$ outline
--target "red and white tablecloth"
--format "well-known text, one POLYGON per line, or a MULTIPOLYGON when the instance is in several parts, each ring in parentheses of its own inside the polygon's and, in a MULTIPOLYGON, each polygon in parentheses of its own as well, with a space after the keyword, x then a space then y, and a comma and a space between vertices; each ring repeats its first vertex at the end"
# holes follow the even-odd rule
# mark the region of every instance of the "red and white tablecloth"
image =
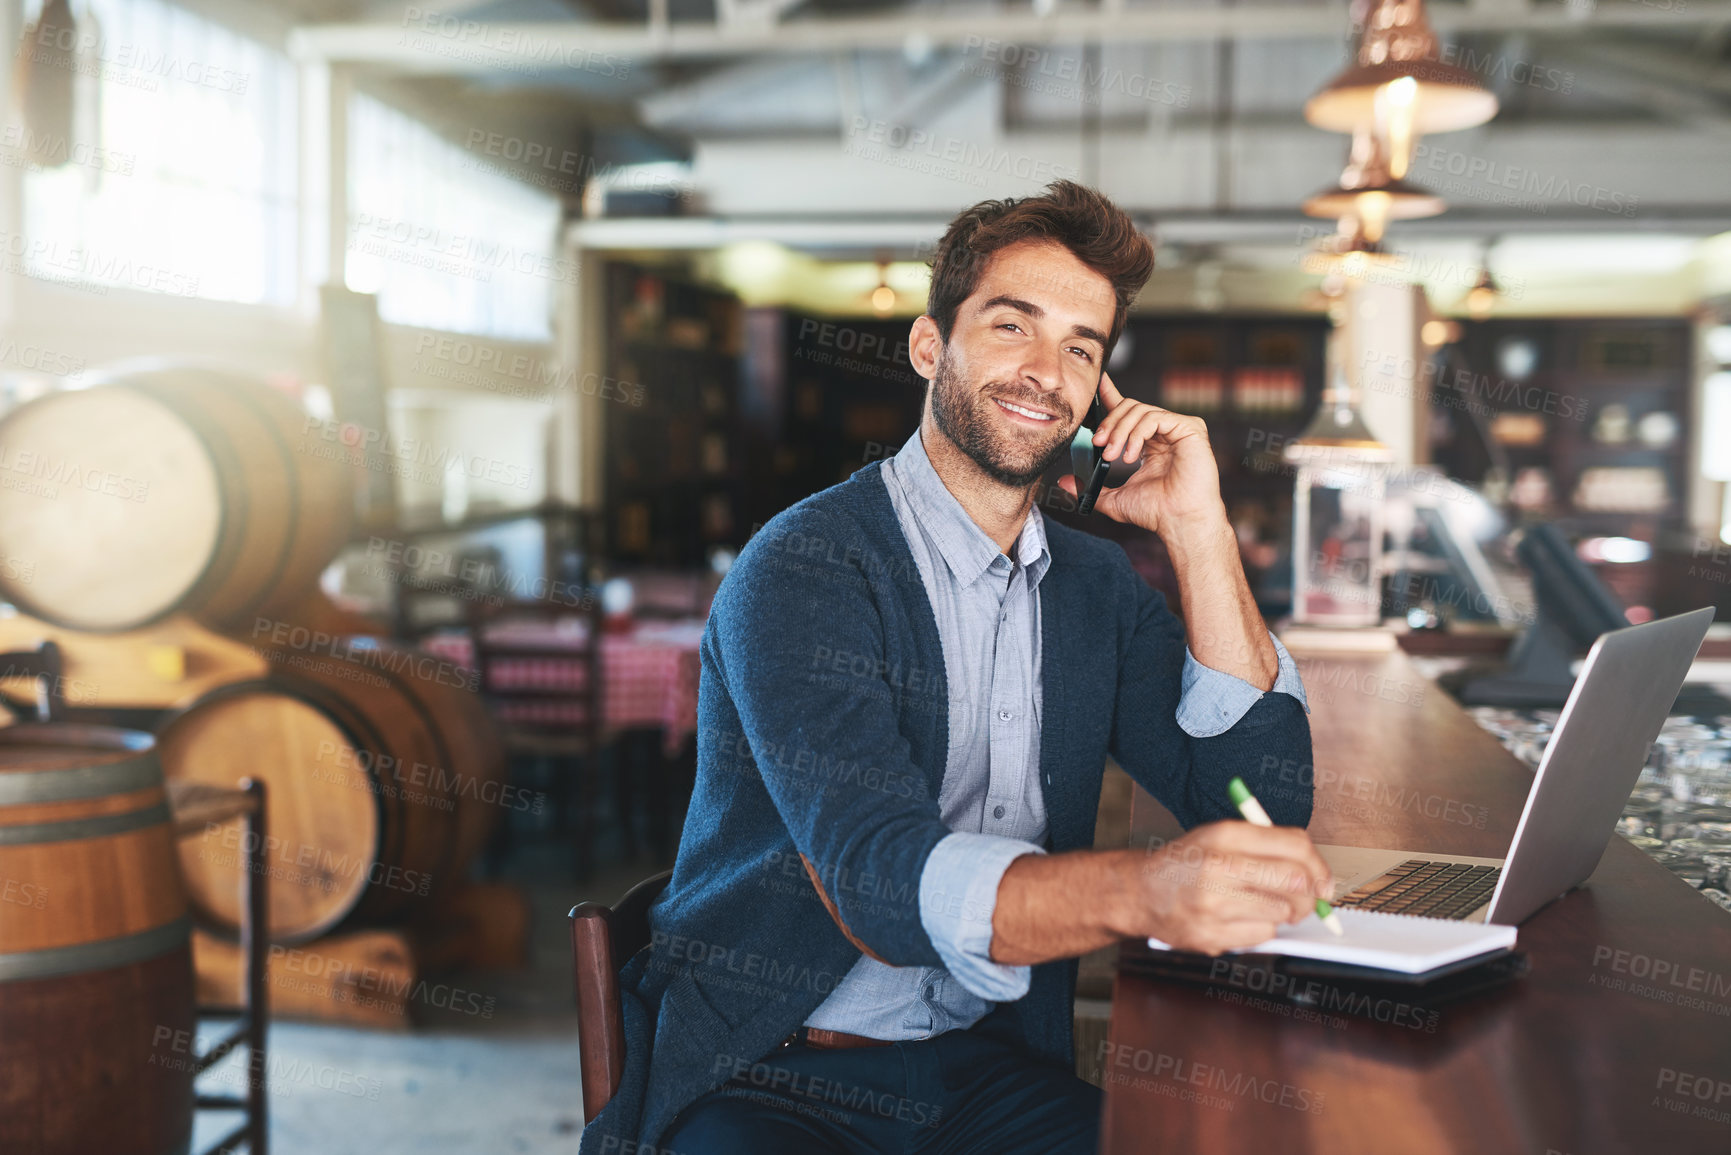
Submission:
MULTIPOLYGON (((639 622, 629 633, 602 636, 603 726, 608 733, 633 728, 659 727, 664 731, 666 753, 673 754, 696 729, 700 641, 705 623, 699 620, 639 622)), ((580 618, 565 622, 501 622, 487 634, 497 652, 491 673, 491 687, 496 690, 529 689, 581 691, 587 678, 585 625, 580 618), (540 653, 518 657, 507 656, 513 643, 538 651, 570 647, 575 653, 568 659, 540 653)), ((509 699, 495 703, 501 721, 548 725, 581 721, 581 704, 574 701, 509 699)), ((421 641, 422 648, 467 669, 474 667, 474 646, 466 632, 435 634, 421 641)))

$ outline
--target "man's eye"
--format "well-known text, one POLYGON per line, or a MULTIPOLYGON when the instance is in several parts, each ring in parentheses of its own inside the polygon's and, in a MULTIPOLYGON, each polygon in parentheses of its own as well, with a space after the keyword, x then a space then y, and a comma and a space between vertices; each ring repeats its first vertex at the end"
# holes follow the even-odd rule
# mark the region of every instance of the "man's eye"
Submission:
POLYGON ((1082 357, 1085 361, 1092 362, 1092 355, 1090 351, 1084 348, 1078 347, 1071 347, 1070 351, 1077 354, 1082 357))
POLYGON ((1013 322, 1003 322, 998 327, 1002 329, 1008 329, 1020 332, 1022 331, 1020 326, 1013 322))

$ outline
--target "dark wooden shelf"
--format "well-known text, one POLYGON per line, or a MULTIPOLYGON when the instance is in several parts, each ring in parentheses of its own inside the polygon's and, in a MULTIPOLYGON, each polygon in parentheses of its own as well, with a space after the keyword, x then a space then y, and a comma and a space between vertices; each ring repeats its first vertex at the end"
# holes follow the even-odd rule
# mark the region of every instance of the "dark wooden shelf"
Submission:
POLYGON ((1532 446, 1484 445, 1476 423, 1455 414, 1452 440, 1435 447, 1435 458, 1453 476, 1475 485, 1499 456, 1514 473, 1533 467, 1543 468, 1550 479, 1554 505, 1547 515, 1520 513, 1516 520, 1548 518, 1579 532, 1651 539, 1657 529, 1679 519, 1688 484, 1688 450, 1692 440, 1690 322, 1680 318, 1516 318, 1467 323, 1450 370, 1465 368, 1472 373, 1475 399, 1498 413, 1537 415, 1546 424, 1543 442, 1532 446), (1573 504, 1574 491, 1585 469, 1653 468, 1664 474, 1670 500, 1664 508, 1650 511, 1579 510, 1573 504), (1652 412, 1670 412, 1678 422, 1678 435, 1670 445, 1652 448, 1634 440, 1616 445, 1595 440, 1593 432, 1607 406, 1623 405, 1631 425, 1652 412), (1499 366, 1499 348, 1515 338, 1532 342, 1538 358, 1532 372, 1512 392, 1499 366), (1570 397, 1586 406, 1584 417, 1576 419, 1531 403, 1532 389, 1544 390, 1548 398, 1570 397), (1625 358, 1625 364, 1607 363, 1607 358, 1625 358))
POLYGON ((745 449, 740 413, 742 357, 731 350, 740 344, 741 304, 731 294, 624 263, 612 263, 607 268, 608 364, 612 374, 641 383, 647 400, 640 410, 609 409, 604 439, 606 550, 615 561, 692 568, 703 564, 711 545, 742 544, 748 531, 740 499, 745 449), (702 469, 705 442, 720 436, 727 468, 713 473, 702 469), (672 341, 668 335, 683 324, 707 336, 703 345, 672 341))

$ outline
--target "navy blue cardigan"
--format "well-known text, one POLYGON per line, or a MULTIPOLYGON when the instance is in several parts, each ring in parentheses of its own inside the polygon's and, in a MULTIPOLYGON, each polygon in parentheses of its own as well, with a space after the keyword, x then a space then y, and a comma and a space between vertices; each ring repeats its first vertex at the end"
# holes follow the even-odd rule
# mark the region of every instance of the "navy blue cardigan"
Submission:
MULTIPOLYGON (((622 1087, 581 1138, 583 1155, 652 1148, 681 1110, 771 1050, 811 1014, 865 951, 897 966, 942 966, 918 914, 919 878, 929 852, 946 833, 937 802, 949 744, 944 661, 935 616, 875 463, 776 516, 748 543, 718 592, 702 643, 697 776, 671 883, 651 912, 652 943, 621 970, 627 1055, 622 1087)), ((1051 566, 1040 586, 1043 706, 1040 765, 1052 852, 1090 848, 1107 753, 1187 826, 1235 815, 1225 785, 1242 775, 1278 824, 1308 825, 1310 794, 1275 782, 1266 768, 1311 762, 1309 727, 1300 704, 1286 694, 1266 693, 1231 730, 1206 740, 1189 737, 1175 723, 1185 645, 1182 625, 1113 543, 1047 522, 1051 566)), ((1070 1067, 1075 961, 1037 965, 1026 998, 999 1006, 975 1029, 999 1032, 1039 1058, 1070 1067)))

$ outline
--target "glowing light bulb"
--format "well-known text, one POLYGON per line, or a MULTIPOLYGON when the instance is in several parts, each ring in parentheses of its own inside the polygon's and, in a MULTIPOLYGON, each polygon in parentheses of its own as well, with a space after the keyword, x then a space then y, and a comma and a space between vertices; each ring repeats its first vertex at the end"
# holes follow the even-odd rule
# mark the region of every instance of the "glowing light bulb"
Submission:
POLYGON ((1408 168, 1414 139, 1413 129, 1419 83, 1413 76, 1403 76, 1378 88, 1373 99, 1378 127, 1388 145, 1388 164, 1391 177, 1397 180, 1404 178, 1408 168))
POLYGON ((1392 200, 1388 192, 1370 191, 1358 195, 1356 208, 1365 239, 1373 244, 1380 241, 1384 233, 1392 200))
POLYGON ((1494 288, 1478 285, 1470 289, 1466 296, 1466 305, 1468 313, 1476 319, 1483 319, 1489 316, 1494 310, 1498 294, 1494 288))

